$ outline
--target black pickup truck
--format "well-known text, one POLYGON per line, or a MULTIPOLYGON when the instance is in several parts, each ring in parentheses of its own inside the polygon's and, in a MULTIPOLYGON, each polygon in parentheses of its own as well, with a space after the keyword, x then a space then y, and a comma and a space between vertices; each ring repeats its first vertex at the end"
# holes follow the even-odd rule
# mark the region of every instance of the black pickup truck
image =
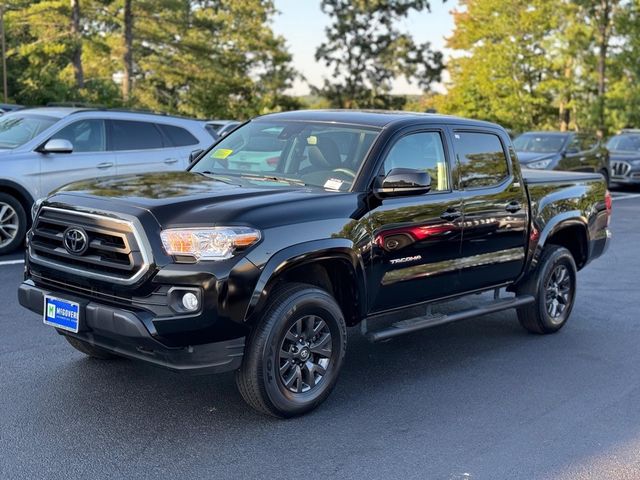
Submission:
POLYGON ((606 251, 612 202, 601 174, 521 171, 508 134, 499 125, 445 116, 397 112, 305 111, 266 115, 246 123, 201 154, 186 171, 115 177, 71 184, 35 205, 33 226, 28 235, 25 279, 19 288, 19 303, 42 317, 75 348, 94 358, 129 357, 181 372, 210 373, 235 370, 237 385, 245 401, 261 412, 286 418, 308 412, 326 399, 337 380, 347 349, 347 327, 357 325, 374 342, 445 323, 514 307, 525 330, 539 334, 555 333, 568 321, 576 296, 576 272, 606 251), (493 299, 478 295, 475 308, 438 314, 439 302, 482 291, 494 292, 493 299))

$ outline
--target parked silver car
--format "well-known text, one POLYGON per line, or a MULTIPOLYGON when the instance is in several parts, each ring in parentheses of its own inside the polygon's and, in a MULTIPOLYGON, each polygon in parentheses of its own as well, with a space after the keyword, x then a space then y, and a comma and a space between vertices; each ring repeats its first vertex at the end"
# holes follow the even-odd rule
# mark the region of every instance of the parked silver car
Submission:
POLYGON ((0 117, 0 254, 12 251, 22 243, 29 223, 29 213, 33 203, 63 185, 75 181, 113 175, 185 169, 188 165, 191 152, 207 148, 213 142, 202 121, 152 114, 110 110, 47 107, 26 109, 8 113, 0 117))

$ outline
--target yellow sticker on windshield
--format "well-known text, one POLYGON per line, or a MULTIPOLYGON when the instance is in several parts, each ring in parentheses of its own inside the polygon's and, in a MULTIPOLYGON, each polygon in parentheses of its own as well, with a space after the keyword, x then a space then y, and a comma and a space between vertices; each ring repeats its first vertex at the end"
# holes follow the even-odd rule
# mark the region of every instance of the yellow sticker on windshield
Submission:
POLYGON ((318 140, 316 136, 310 135, 312 136, 307 137, 307 144, 310 145, 317 145, 318 140))
POLYGON ((234 152, 233 151, 232 149, 217 149, 212 153, 211 158, 221 159, 225 159, 234 152))

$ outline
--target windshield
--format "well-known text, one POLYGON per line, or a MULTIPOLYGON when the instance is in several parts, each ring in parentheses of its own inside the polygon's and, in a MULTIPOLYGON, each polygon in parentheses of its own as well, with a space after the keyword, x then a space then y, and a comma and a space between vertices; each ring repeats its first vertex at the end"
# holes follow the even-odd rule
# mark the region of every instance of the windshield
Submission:
POLYGON ((232 132, 208 152, 192 167, 191 171, 230 177, 237 176, 250 181, 277 187, 293 184, 302 184, 316 186, 331 190, 348 191, 352 185, 357 172, 374 140, 379 133, 379 129, 357 126, 309 122, 263 121, 253 121, 232 132))
POLYGON ((562 148, 565 142, 566 137, 561 135, 529 134, 523 134, 516 138, 513 143, 516 151, 521 152, 550 153, 559 152, 562 148))
POLYGON ((618 151, 627 151, 640 152, 640 134, 621 134, 613 137, 609 140, 606 146, 609 150, 618 151))
POLYGON ((12 113, 0 117, 0 148, 5 148, 12 149, 21 146, 58 121, 58 118, 39 115, 31 115, 24 113, 12 113))

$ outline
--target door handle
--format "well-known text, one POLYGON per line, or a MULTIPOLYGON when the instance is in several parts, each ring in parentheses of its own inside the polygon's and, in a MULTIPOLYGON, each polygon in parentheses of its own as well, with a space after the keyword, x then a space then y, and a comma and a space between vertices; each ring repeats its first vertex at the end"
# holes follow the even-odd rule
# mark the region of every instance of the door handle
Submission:
POLYGON ((104 162, 97 165, 98 170, 99 169, 106 169, 114 166, 113 162, 104 162))
POLYGON ((505 208, 505 210, 510 213, 515 213, 521 210, 522 206, 520 202, 516 201, 511 201, 505 208))
POLYGON ((164 160, 165 165, 166 164, 172 164, 178 162, 178 159, 176 158, 168 158, 164 160))
POLYGON ((442 219, 448 221, 453 221, 457 219, 462 215, 459 211, 453 209, 449 209, 440 215, 441 220, 442 219))

